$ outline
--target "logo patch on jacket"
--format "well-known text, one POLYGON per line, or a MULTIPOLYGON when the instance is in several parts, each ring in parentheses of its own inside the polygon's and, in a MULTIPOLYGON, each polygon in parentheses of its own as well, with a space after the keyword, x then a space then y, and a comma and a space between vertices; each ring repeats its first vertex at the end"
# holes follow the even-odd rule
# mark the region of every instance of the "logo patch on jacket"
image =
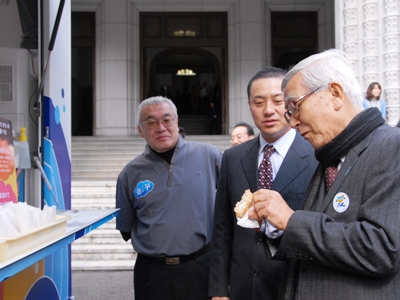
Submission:
POLYGON ((137 185, 134 190, 134 193, 135 197, 139 199, 140 198, 146 196, 149 192, 153 190, 154 186, 154 183, 149 181, 150 180, 146 180, 144 181, 140 181, 137 185))
POLYGON ((348 195, 342 192, 335 194, 333 201, 333 207, 336 212, 341 213, 345 211, 346 211, 349 206, 349 199, 348 195))

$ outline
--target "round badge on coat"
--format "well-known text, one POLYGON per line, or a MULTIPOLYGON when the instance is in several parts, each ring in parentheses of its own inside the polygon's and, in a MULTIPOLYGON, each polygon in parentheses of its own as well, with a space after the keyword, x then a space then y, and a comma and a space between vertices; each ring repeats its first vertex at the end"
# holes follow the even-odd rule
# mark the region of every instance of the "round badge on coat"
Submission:
POLYGON ((345 211, 346 211, 349 206, 349 199, 348 195, 342 192, 335 194, 333 201, 333 207, 336 212, 341 213, 345 211))

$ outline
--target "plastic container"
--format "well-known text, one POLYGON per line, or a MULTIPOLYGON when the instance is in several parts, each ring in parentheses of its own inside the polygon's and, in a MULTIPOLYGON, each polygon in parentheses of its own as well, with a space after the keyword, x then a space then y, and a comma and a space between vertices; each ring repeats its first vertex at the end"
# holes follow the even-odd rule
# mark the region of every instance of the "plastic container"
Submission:
POLYGON ((26 128, 22 126, 19 141, 14 141, 15 168, 19 169, 29 169, 32 167, 31 163, 29 145, 26 135, 26 128))
POLYGON ((66 231, 66 223, 72 217, 68 216, 58 215, 56 217, 56 221, 47 224, 33 229, 24 233, 18 235, 14 237, 0 237, 0 263, 15 257, 19 255, 29 251, 46 243, 54 239, 65 235, 66 231))

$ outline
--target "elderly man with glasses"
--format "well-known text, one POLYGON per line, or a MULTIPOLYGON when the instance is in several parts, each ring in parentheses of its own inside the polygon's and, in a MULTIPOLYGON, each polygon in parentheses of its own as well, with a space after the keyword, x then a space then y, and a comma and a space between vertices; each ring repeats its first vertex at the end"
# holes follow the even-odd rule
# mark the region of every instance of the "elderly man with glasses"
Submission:
POLYGON ((138 254, 134 269, 134 281, 135 299, 208 299, 208 276, 215 194, 222 154, 221 150, 209 144, 186 141, 179 133, 177 108, 172 101, 163 97, 152 97, 142 102, 138 108, 138 131, 147 143, 145 151, 126 165, 117 179, 116 207, 120 209, 117 218, 117 227, 125 241, 130 239, 133 247, 138 254))
POLYGON ((287 73, 282 84, 287 106, 286 119, 314 148, 319 165, 307 191, 303 208, 294 212, 279 193, 268 190, 260 190, 254 194, 255 210, 250 217, 259 220, 266 219, 277 228, 284 231, 280 245, 274 259, 286 259, 286 272, 280 295, 281 299, 306 299, 310 300, 349 299, 372 300, 381 299, 400 300, 400 186, 398 182, 400 166, 400 131, 386 124, 377 107, 363 110, 361 89, 352 70, 352 62, 344 52, 334 49, 310 56, 300 62, 287 73))

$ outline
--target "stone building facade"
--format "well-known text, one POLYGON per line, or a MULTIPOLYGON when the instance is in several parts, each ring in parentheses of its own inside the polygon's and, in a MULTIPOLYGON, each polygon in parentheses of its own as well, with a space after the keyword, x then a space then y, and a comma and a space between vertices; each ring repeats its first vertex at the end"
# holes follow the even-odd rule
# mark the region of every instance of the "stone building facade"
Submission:
POLYGON ((226 85, 227 116, 224 126, 224 133, 229 133, 236 122, 243 121, 251 122, 247 101, 246 87, 250 77, 263 67, 271 64, 271 11, 315 11, 318 16, 318 52, 331 48, 337 48, 345 51, 353 59, 355 73, 364 91, 370 82, 377 81, 381 83, 388 110, 387 124, 395 125, 400 117, 400 61, 399 57, 400 11, 400 0, 394 0, 196 0, 71 0, 71 7, 73 12, 93 11, 96 16, 95 94, 94 127, 93 135, 137 135, 136 108, 141 100, 140 79, 141 74, 140 37, 140 12, 180 12, 186 14, 193 12, 227 12, 228 34, 226 85))

